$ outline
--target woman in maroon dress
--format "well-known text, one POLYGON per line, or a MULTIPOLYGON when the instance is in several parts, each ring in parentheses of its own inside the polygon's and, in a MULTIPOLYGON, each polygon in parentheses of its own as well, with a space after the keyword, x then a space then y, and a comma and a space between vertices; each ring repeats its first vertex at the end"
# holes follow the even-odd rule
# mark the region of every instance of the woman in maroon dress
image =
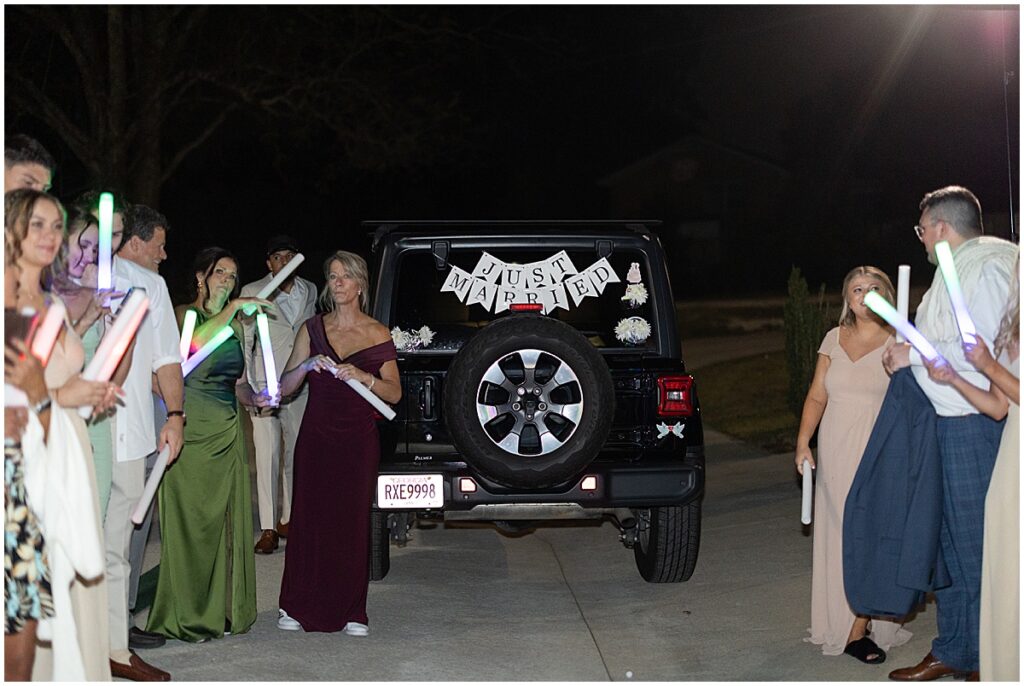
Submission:
POLYGON ((310 318, 299 332, 281 384, 282 396, 292 394, 307 377, 309 382, 309 398, 295 447, 293 507, 280 597, 278 625, 280 629, 332 632, 342 630, 349 635, 364 636, 368 634, 366 605, 369 577, 370 513, 380 454, 374 408, 343 381, 353 378, 388 403, 395 403, 402 397, 395 350, 388 328, 364 313, 368 308, 368 275, 365 260, 354 254, 338 250, 323 265, 327 283, 319 301, 327 312, 310 318))

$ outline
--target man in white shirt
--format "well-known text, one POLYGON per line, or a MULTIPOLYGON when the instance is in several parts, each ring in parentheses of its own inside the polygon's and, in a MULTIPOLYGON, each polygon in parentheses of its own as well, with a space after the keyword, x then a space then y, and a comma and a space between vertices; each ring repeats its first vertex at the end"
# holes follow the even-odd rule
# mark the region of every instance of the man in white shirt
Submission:
MULTIPOLYGON (((282 399, 279 408, 250 408, 254 439, 259 517, 262 533, 254 548, 257 553, 270 554, 279 548, 279 536, 286 537, 290 513, 294 448, 307 398, 307 390, 304 384, 295 395, 282 399), (281 510, 279 519, 274 515, 277 503, 279 473, 282 478, 281 510)), ((304 323, 315 314, 316 286, 293 273, 276 291, 267 297, 275 306, 268 313, 268 322, 273 354, 278 376, 284 372, 284 365, 290 357, 296 334, 304 323)), ((266 264, 271 273, 258 280, 245 285, 241 290, 241 297, 255 296, 288 264, 298 251, 295 240, 289 236, 279 234, 268 241, 266 264)), ((254 315, 243 320, 243 351, 248 381, 255 391, 263 393, 267 385, 262 350, 254 315)))
POLYGON ((166 257, 164 247, 169 226, 165 217, 151 208, 137 205, 130 208, 125 219, 125 237, 114 260, 113 269, 116 278, 146 292, 149 299, 149 309, 137 335, 130 370, 123 386, 125 392, 124 405, 118 407, 115 417, 113 480, 104 530, 107 550, 107 578, 109 587, 111 664, 112 676, 138 681, 168 681, 170 674, 147 664, 129 649, 129 545, 134 528, 130 520, 132 510, 143 493, 145 474, 145 457, 170 445, 169 463, 177 458, 183 443, 184 395, 179 348, 179 333, 166 284, 156 271, 166 257), (152 388, 154 376, 161 396, 166 404, 168 417, 157 437, 154 416, 152 388))
MULTIPOLYGON (((918 352, 903 344, 886 351, 883 361, 888 372, 908 366, 937 412, 937 438, 944 485, 942 524, 940 534, 941 551, 953 585, 936 591, 938 634, 928 655, 917 665, 892 671, 888 678, 901 681, 929 681, 964 671, 977 680, 984 503, 1004 423, 995 421, 982 414, 952 387, 931 380, 918 352)), ((940 240, 949 242, 967 306, 979 334, 991 347, 1008 300, 1018 248, 1008 241, 983 235, 980 202, 966 187, 949 186, 927 194, 919 205, 922 212, 915 232, 925 247, 930 262, 936 265, 935 246, 940 240)), ((960 334, 941 272, 938 268, 917 310, 916 326, 963 378, 985 390, 990 383, 964 356, 960 334)))

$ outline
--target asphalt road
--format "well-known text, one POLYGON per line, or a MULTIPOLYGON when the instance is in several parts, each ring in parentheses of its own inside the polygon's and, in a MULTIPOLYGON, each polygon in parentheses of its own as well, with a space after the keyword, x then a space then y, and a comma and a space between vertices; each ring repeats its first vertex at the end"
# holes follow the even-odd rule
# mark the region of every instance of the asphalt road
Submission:
MULTIPOLYGON (((935 628, 933 604, 907 626, 915 635, 909 644, 895 650, 883 666, 864 665, 847 656, 823 657, 816 646, 803 642, 809 619, 811 540, 799 521, 800 493, 789 455, 769 455, 709 430, 707 491, 700 559, 691 581, 680 584, 647 584, 637 575, 630 550, 623 549, 611 524, 551 526, 520 537, 508 537, 487 526, 445 525, 415 530, 413 540, 403 549, 392 548, 392 570, 385 580, 370 584, 369 603, 370 637, 280 631, 276 627, 276 602, 285 554, 256 557, 259 619, 249 633, 197 645, 170 641, 165 647, 140 653, 146 659, 172 673, 174 680, 500 681, 664 681, 884 681, 890 669, 915 663, 928 651, 935 628)), ((155 565, 160 548, 153 542, 148 553, 147 567, 155 565)))

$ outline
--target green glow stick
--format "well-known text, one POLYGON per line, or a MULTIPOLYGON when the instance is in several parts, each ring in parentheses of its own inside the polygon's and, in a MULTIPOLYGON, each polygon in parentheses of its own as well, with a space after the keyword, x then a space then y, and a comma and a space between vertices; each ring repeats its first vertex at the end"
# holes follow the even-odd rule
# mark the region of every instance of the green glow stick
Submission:
POLYGON ((187 360, 182 363, 182 370, 183 376, 187 376, 191 372, 213 352, 217 348, 229 338, 232 336, 232 329, 230 325, 226 325, 212 338, 187 360))
POLYGON ((876 292, 872 291, 865 295, 864 304, 870 309, 899 331, 916 350, 930 362, 941 356, 939 354, 929 341, 904 317, 887 301, 876 292))

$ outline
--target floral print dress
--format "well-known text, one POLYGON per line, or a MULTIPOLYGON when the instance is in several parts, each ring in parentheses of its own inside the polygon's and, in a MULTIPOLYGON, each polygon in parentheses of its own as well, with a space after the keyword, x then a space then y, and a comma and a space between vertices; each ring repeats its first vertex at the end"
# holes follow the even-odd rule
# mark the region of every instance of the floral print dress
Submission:
POLYGON ((6 612, 5 635, 19 633, 27 621, 43 619, 54 615, 49 568, 46 557, 43 537, 37 520, 26 501, 22 450, 19 444, 5 440, 5 604, 6 612))

